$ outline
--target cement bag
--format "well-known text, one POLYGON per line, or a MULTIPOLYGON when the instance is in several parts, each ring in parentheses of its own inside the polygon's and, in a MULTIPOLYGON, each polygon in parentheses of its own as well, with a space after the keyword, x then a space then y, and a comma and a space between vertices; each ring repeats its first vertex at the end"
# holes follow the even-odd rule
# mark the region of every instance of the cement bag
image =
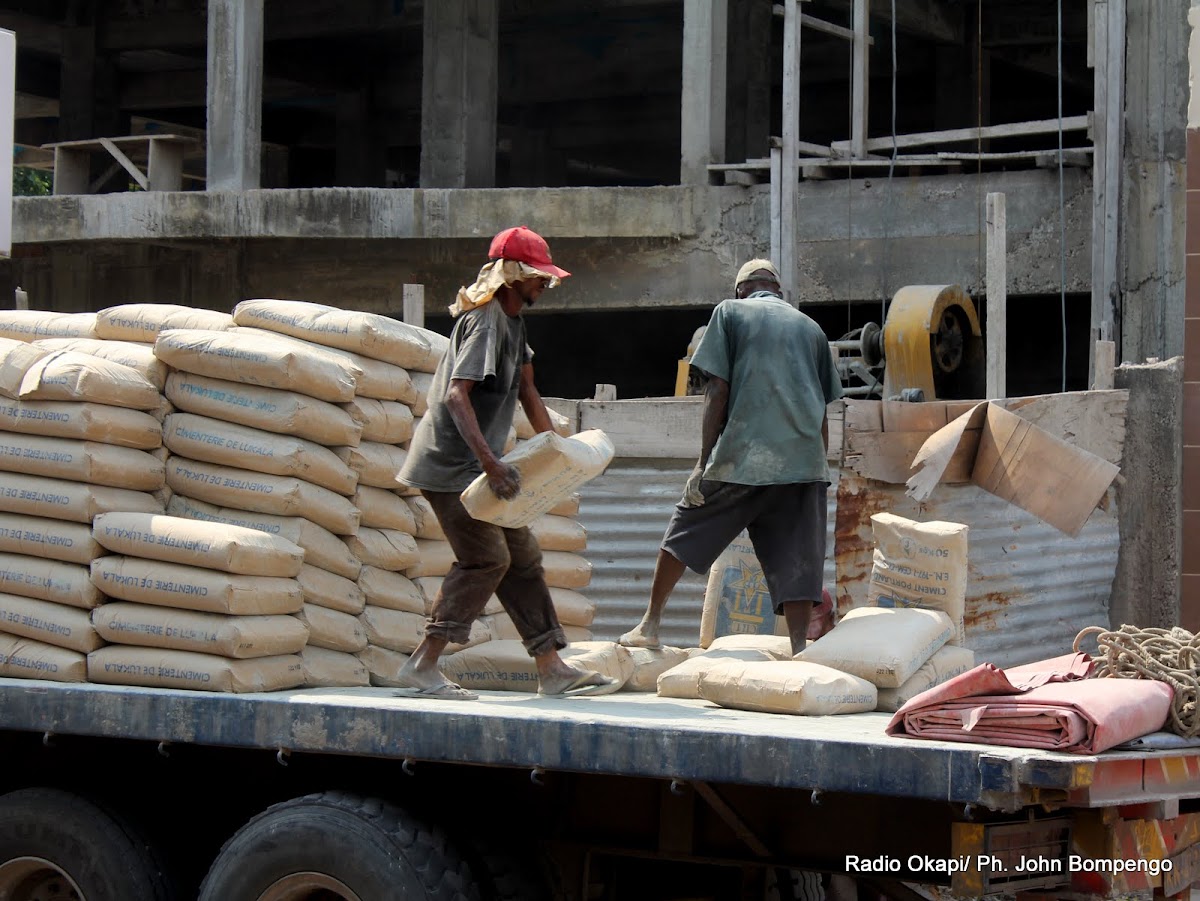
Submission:
POLYGON ((368 670, 364 663, 355 655, 316 647, 308 647, 299 653, 305 677, 304 686, 309 688, 326 687, 367 687, 371 684, 368 670))
POLYGON ((295 617, 309 628, 309 645, 342 652, 355 653, 364 649, 368 643, 366 629, 356 616, 310 604, 305 604, 295 617))
POLYGON ((893 713, 915 696, 975 667, 975 656, 972 650, 958 646, 947 644, 934 653, 904 684, 897 688, 882 688, 878 690, 878 702, 875 710, 893 713))
POLYGON ((723 707, 767 713, 803 715, 828 715, 858 713, 873 710, 877 700, 877 688, 868 681, 819 664, 789 660, 765 662, 726 661, 701 675, 699 689, 701 697, 723 707))
MULTIPOLYGON (((479 621, 485 625, 493 640, 520 640, 521 636, 515 624, 506 612, 480 616, 479 621)), ((573 645, 583 642, 590 642, 593 637, 589 629, 582 627, 559 624, 565 638, 569 644, 573 645)))
POLYGON ((27 371, 51 352, 47 349, 39 346, 8 338, 0 338, 0 396, 16 400, 19 396, 20 388, 27 371))
MULTIPOLYGON (((444 580, 440 575, 436 577, 420 577, 412 580, 424 599, 424 611, 427 615, 431 614, 436 600, 437 595, 441 588, 444 580)), ((493 594, 481 612, 481 615, 497 615, 505 611, 497 596, 493 594)))
POLYGON ((0 632, 31 639, 55 646, 86 653, 103 645, 104 641, 93 627, 89 612, 80 608, 14 595, 0 594, 0 632))
POLYGON ((152 384, 159 392, 163 391, 168 373, 166 365, 154 356, 152 343, 139 343, 123 341, 111 341, 92 338, 57 338, 37 340, 34 345, 47 351, 66 351, 86 354, 104 359, 135 370, 152 384))
POLYGON ((305 646, 308 635, 306 627, 292 616, 234 616, 176 610, 143 604, 117 602, 104 605, 93 613, 92 620, 99 635, 110 643, 204 653, 240 659, 299 653, 305 646))
POLYGON ((396 478, 406 459, 407 452, 399 447, 364 440, 356 447, 341 447, 333 449, 342 462, 358 473, 360 484, 392 490, 397 485, 396 478))
POLYGON ((349 549, 363 564, 395 572, 404 571, 418 561, 418 551, 416 541, 413 537, 402 532, 386 529, 375 529, 364 527, 359 529, 355 536, 347 536, 343 539, 349 549))
POLYGON ((791 660, 793 656, 790 638, 783 636, 759 635, 731 635, 718 638, 710 645, 709 650, 714 651, 749 650, 758 650, 767 654, 773 660, 791 660))
POLYGON ((168 460, 166 468, 167 485, 175 492, 213 505, 281 516, 302 516, 337 535, 353 535, 358 529, 360 513, 348 499, 329 490, 294 477, 284 477, 219 466, 172 455, 168 460))
POLYGON ((123 556, 106 556, 93 561, 91 568, 91 582, 108 597, 144 604, 228 615, 278 615, 295 613, 302 608, 302 594, 298 582, 291 578, 237 575, 204 568, 123 556))
POLYGON ((26 372, 19 389, 19 398, 28 401, 83 401, 140 410, 154 410, 161 402, 160 390, 137 371, 117 363, 87 354, 68 351, 56 351, 47 355, 32 365, 26 372))
POLYGON ((175 495, 169 501, 166 511, 167 515, 190 519, 223 523, 254 529, 286 539, 305 550, 305 562, 348 579, 357 579, 362 566, 340 539, 328 530, 302 517, 294 516, 277 516, 219 507, 181 495, 175 495))
POLYGON ((171 304, 137 303, 109 307, 96 314, 95 337, 106 340, 117 340, 153 344, 160 332, 169 329, 198 329, 221 331, 228 329, 233 325, 232 317, 226 313, 171 304))
MULTIPOLYGON (((453 654, 442 661, 442 670, 448 679, 467 689, 536 692, 538 688, 536 664, 519 641, 492 641, 453 654)), ((583 670, 593 670, 614 679, 618 685, 624 685, 633 673, 633 664, 626 649, 612 642, 589 642, 563 649, 559 655, 572 667, 583 670)))
POLYGON ((403 498, 404 503, 408 505, 413 514, 416 527, 414 534, 417 538, 429 540, 445 541, 445 535, 428 500, 421 495, 403 498))
POLYGON ((167 379, 165 392, 170 401, 180 410, 271 432, 290 435, 327 446, 358 445, 363 430, 341 406, 291 391, 244 384, 182 372, 172 372, 167 379))
POLYGON ((105 512, 126 511, 163 514, 163 505, 150 494, 118 488, 90 485, 85 483, 0 472, 0 511, 30 515, 90 524, 95 516, 105 512))
POLYGON ((633 674, 621 689, 624 691, 653 693, 657 691, 658 677, 668 670, 686 661, 688 656, 686 651, 678 648, 664 646, 658 649, 634 648, 627 649, 633 664, 633 674))
POLYGON ((357 489, 351 500, 361 512, 361 527, 396 530, 414 536, 416 532, 416 521, 411 509, 402 498, 385 489, 364 485, 357 489))
POLYGON ((563 438, 552 433, 542 433, 502 459, 517 468, 521 477, 521 487, 516 497, 507 501, 498 499, 488 486, 485 474, 478 477, 462 494, 462 503, 474 518, 511 528, 528 525, 567 497, 583 484, 601 474, 614 457, 613 444, 602 431, 593 429, 569 438, 563 438))
POLYGON ((97 683, 242 693, 284 690, 302 685, 304 676, 302 663, 297 655, 283 655, 240 660, 192 652, 112 645, 93 652, 87 658, 88 680, 97 683))
POLYGON ((359 370, 343 359, 314 350, 310 351, 297 345, 255 335, 195 330, 172 330, 161 333, 155 343, 155 355, 174 368, 204 376, 265 387, 290 390, 334 403, 346 402, 353 398, 359 370))
POLYGON ((360 354, 405 368, 433 372, 445 351, 439 342, 431 341, 427 331, 381 315, 346 310, 317 304, 289 300, 255 299, 241 302, 234 308, 233 317, 237 325, 266 329, 321 344, 360 354))
POLYGON ((915 608, 889 609, 864 607, 849 611, 832 631, 806 647, 795 659, 828 666, 866 679, 881 688, 895 688, 904 684, 954 633, 953 624, 945 612, 915 608))
POLYGON ((18 514, 0 514, 0 553, 8 553, 75 563, 88 563, 105 552, 93 538, 91 527, 87 525, 18 514))
POLYGON ((744 530, 721 554, 710 568, 701 616, 700 647, 708 648, 718 636, 743 634, 754 635, 772 635, 783 618, 776 616, 763 571, 747 534, 744 530))
POLYGON ((577 589, 586 587, 590 583, 592 567, 591 563, 577 554, 558 551, 544 551, 542 555, 546 584, 552 588, 562 588, 577 589))
POLYGON ((448 542, 416 539, 418 560, 405 570, 405 575, 414 580, 423 577, 433 576, 444 577, 449 571, 456 558, 448 542))
POLYGON ((882 513, 871 516, 875 545, 872 571, 868 589, 868 607, 917 607, 944 611, 950 618, 956 630, 950 641, 961 645, 965 637, 964 626, 965 597, 968 578, 968 525, 949 522, 917 522, 889 513, 882 513))
POLYGON ((144 491, 158 490, 164 483, 164 468, 162 463, 144 451, 70 439, 5 433, 0 433, 0 470, 144 491))
POLYGON ((550 593, 554 608, 561 624, 566 625, 586 627, 592 624, 595 613, 595 605, 583 595, 571 589, 550 587, 550 593))
POLYGON ((562 516, 572 518, 579 516, 581 496, 578 492, 574 492, 566 498, 547 511, 551 515, 562 516))
POLYGON ((292 577, 298 574, 303 563, 303 550, 291 542, 256 530, 166 516, 137 513, 107 513, 95 517, 92 530, 97 541, 114 553, 213 569, 244 575, 292 577))
MULTIPOLYGON (((514 416, 514 426, 517 439, 525 440, 533 438, 537 433, 530 422, 522 406, 518 403, 514 416)), ((567 437, 574 433, 573 423, 565 417, 546 406, 547 412, 554 432, 563 437, 567 437)))
POLYGON ((410 408, 404 403, 374 399, 360 396, 340 406, 361 429, 362 440, 391 444, 400 444, 407 441, 412 437, 414 426, 414 419, 410 408))
POLYGON ((361 613, 366 602, 364 593, 355 582, 305 563, 297 577, 306 603, 356 615, 361 613))
POLYGON ((85 609, 94 608, 103 602, 104 598, 90 580, 88 567, 15 554, 0 554, 0 591, 85 609))
POLYGON ((364 596, 366 603, 373 606, 423 615, 427 609, 424 598, 419 588, 404 575, 370 566, 363 566, 357 584, 364 596))
POLYGON ((733 661, 750 662, 770 662, 773 658, 764 651, 752 649, 708 651, 692 656, 661 674, 656 685, 658 696, 688 699, 700 699, 699 688, 701 678, 704 673, 727 662, 733 661))
POLYGON ((186 413, 174 413, 164 420, 163 441, 169 450, 181 456, 210 463, 280 476, 295 476, 343 495, 352 495, 357 484, 357 474, 342 463, 332 451, 314 442, 186 413))
POLYGON ((356 655, 368 670, 371 685, 379 687, 407 687, 400 681, 399 673, 408 660, 409 656, 384 648, 371 645, 356 655))
POLYGON ((86 656, 80 653, 41 642, 0 633, 0 676, 12 678, 24 678, 66 682, 87 682, 86 656))
POLYGON ((37 310, 0 310, 0 336, 14 340, 29 342, 43 338, 57 338, 96 337, 97 313, 71 314, 37 310))
POLYGON ((586 530, 580 523, 562 516, 544 514, 533 521, 529 528, 543 551, 566 551, 577 552, 586 549, 586 530))
POLYGON ((410 372, 415 395, 410 405, 415 418, 423 417, 428 411, 429 393, 431 389, 433 378, 431 374, 419 372, 410 372))
POLYGON ((426 618, 422 615, 367 605, 359 619, 366 631, 367 640, 370 644, 407 654, 411 654, 425 637, 426 618))
POLYGON ((0 431, 88 441, 137 449, 153 449, 161 445, 161 424, 147 413, 99 404, 67 402, 15 401, 0 401, 0 431))

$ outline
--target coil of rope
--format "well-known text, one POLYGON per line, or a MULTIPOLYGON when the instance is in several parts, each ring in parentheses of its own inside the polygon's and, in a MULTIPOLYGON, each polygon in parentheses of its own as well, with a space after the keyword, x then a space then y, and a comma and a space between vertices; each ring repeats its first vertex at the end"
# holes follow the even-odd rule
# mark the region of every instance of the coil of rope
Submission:
POLYGON ((1096 626, 1086 628, 1077 635, 1073 644, 1074 651, 1079 652, 1081 643, 1087 636, 1095 635, 1099 650, 1095 657, 1095 676, 1115 678, 1143 678, 1165 682, 1173 688, 1174 696, 1170 713, 1169 727, 1174 733, 1191 738, 1200 733, 1200 637, 1180 628, 1143 628, 1123 624, 1118 631, 1096 626))

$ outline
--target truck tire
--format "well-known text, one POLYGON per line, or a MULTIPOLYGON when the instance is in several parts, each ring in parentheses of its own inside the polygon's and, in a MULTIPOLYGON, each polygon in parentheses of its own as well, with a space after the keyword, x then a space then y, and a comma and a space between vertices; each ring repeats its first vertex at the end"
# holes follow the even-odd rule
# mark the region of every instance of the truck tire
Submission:
POLYGON ((149 847, 127 828, 124 822, 83 797, 52 788, 27 788, 0 796, 0 897, 17 901, 127 901, 131 899, 166 901, 171 893, 149 847))
POLYGON ((248 822, 224 845, 202 883, 199 901, 306 901, 313 898, 368 901, 481 901, 471 870, 441 832, 382 800, 337 792, 327 792, 294 799, 274 805, 248 822))

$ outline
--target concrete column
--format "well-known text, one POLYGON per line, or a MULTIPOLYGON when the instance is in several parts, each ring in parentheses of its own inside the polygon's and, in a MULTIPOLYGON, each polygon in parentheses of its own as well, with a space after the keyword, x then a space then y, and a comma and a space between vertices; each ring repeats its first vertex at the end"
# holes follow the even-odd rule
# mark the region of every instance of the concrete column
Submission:
MULTIPOLYGON (((440 0, 424 5, 422 109, 420 183, 422 187, 465 188, 494 187, 495 177, 498 57, 498 0, 440 0)), ((527 49, 536 53, 536 45, 527 49)))
POLYGON ((709 184, 707 164, 725 161, 726 71, 728 0, 685 0, 682 69, 681 123, 681 184, 709 184))
POLYGON ((58 140, 84 140, 104 136, 116 136, 120 130, 116 68, 112 59, 97 52, 95 27, 91 24, 67 25, 62 31, 63 53, 60 70, 61 79, 58 140))
POLYGON ((263 0, 208 0, 207 169, 207 191, 242 191, 260 187, 263 54, 263 0))

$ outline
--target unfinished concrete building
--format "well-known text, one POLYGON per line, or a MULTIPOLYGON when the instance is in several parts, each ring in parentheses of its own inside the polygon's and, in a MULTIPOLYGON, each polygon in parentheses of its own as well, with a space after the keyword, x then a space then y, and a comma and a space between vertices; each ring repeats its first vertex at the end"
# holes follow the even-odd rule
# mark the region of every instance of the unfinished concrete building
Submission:
MULTIPOLYGON (((831 340, 887 315, 887 301, 906 284, 959 284, 972 297, 985 329, 995 330, 999 297, 1006 295, 1007 395, 1088 388, 1097 338, 1115 341, 1117 362, 1173 358, 1185 349, 1185 197, 1186 181, 1189 22, 1183 0, 424 0, 1 0, 0 25, 18 36, 17 165, 56 169, 54 195, 16 200, 13 260, 0 267, 0 297, 21 285, 35 307, 76 312, 143 300, 225 309, 246 297, 289 297, 402 316, 406 284, 423 284, 425 323, 447 332, 446 307, 483 261, 490 235, 519 222, 541 231, 573 278, 541 300, 528 325, 545 394, 584 398, 605 382, 622 398, 673 394, 678 360, 745 258, 770 254, 781 264, 790 298, 821 322, 831 340), (988 253, 989 195, 1002 193, 1007 253, 988 253)), ((1179 441, 1167 424, 1163 491, 1179 520, 1179 441)), ((1200 554, 1184 593, 1200 619, 1200 554)), ((1168 566, 1178 566, 1178 535, 1172 522, 1168 566)))

